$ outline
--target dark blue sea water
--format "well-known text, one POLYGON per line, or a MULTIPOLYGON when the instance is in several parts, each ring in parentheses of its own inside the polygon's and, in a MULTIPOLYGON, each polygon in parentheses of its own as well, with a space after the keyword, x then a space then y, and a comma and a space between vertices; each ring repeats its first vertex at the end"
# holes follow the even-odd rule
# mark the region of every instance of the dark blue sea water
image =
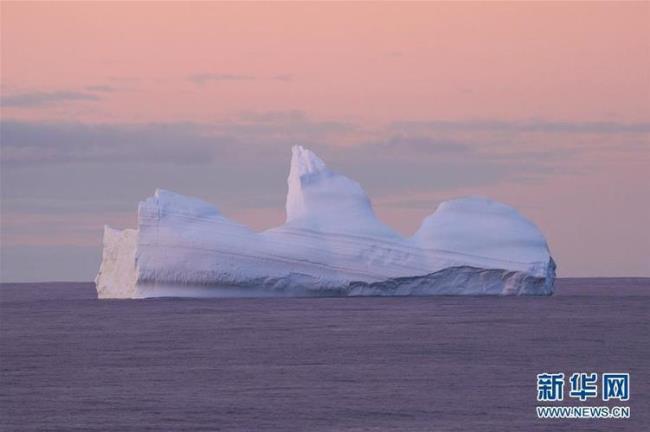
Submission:
MULTIPOLYGON (((56 283, 40 284, 5 284, 0 287, 0 428, 4 431, 485 431, 650 431, 650 279, 562 279, 553 297, 336 298, 97 301, 93 284, 56 283), (544 372, 631 372, 631 420, 537 420, 536 415, 536 374, 544 372)), ((616 404, 589 401, 583 405, 616 404)))

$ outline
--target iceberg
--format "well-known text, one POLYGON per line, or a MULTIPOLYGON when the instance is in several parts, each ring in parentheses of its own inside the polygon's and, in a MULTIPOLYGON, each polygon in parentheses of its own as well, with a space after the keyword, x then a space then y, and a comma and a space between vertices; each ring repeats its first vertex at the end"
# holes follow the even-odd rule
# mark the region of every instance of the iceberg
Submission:
POLYGON ((357 182, 330 169, 313 152, 300 146, 293 146, 286 204, 286 224, 259 233, 227 218, 214 206, 201 200, 160 189, 139 204, 137 229, 116 230, 106 226, 103 241, 103 259, 95 281, 98 298, 331 296, 481 295, 552 295, 556 267, 544 237, 535 225, 510 206, 486 198, 470 197, 442 202, 434 213, 425 218, 419 230, 409 238, 404 237, 376 218, 367 194, 357 182))

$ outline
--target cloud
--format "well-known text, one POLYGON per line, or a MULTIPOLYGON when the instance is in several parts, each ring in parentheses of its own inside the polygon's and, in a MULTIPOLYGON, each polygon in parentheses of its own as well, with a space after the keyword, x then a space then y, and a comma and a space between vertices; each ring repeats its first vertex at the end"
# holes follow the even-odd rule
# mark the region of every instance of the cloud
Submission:
POLYGON ((1 104, 3 107, 24 108, 32 108, 46 106, 57 103, 61 103, 77 101, 95 101, 100 100, 100 97, 92 93, 77 91, 51 91, 49 92, 42 91, 38 92, 20 93, 2 97, 1 104))
POLYGON ((406 153, 429 154, 433 154, 437 155, 444 154, 466 154, 473 151, 472 147, 469 144, 449 139, 442 139, 433 137, 403 134, 395 134, 383 140, 369 142, 364 145, 370 150, 402 154, 406 153))
POLYGON ((288 110, 286 111, 244 111, 238 114, 238 119, 247 122, 259 122, 263 123, 278 122, 304 122, 307 118, 304 112, 297 110, 288 110))
POLYGON ((205 164, 211 162, 215 157, 235 159, 248 154, 265 154, 270 157, 276 154, 278 148, 288 148, 293 144, 318 143, 333 135, 351 133, 356 126, 348 123, 312 120, 300 111, 281 112, 255 112, 243 113, 237 119, 206 124, 196 123, 88 124, 84 123, 1 120, 0 135, 3 144, 0 159, 5 166, 44 164, 99 162, 105 163, 128 162, 194 164, 205 164))
POLYGON ((0 158, 6 168, 26 165, 53 166, 63 163, 92 163, 113 164, 124 163, 194 165, 237 164, 252 160, 263 160, 277 171, 281 171, 291 145, 300 144, 312 147, 344 172, 365 174, 367 183, 392 189, 439 186, 444 187, 497 181, 515 175, 536 177, 563 163, 562 159, 572 155, 565 151, 543 147, 528 148, 512 137, 487 137, 478 133, 461 134, 421 130, 414 132, 397 132, 389 128, 368 131, 353 123, 312 119, 301 110, 263 112, 251 111, 241 113, 233 119, 210 123, 91 124, 56 122, 45 123, 25 121, 3 120, 0 131, 3 146, 0 158))
POLYGON ((189 80, 198 85, 202 85, 209 82, 216 81, 248 81, 255 80, 256 77, 249 75, 238 74, 220 73, 203 73, 199 74, 196 74, 189 76, 189 80))
POLYGON ((107 85, 91 85, 93 86, 88 86, 85 88, 87 91, 96 92, 102 92, 109 93, 117 91, 118 90, 114 87, 107 85))
POLYGON ((269 77, 259 77, 251 75, 242 74, 220 73, 201 73, 192 75, 187 78, 196 85, 203 85, 209 82, 232 81, 251 81, 259 79, 267 79, 284 82, 290 82, 294 80, 293 74, 276 74, 269 77))
POLYGON ((2 139, 2 150, 1 159, 4 164, 14 165, 21 164, 75 162, 102 162, 107 163, 125 161, 169 162, 180 163, 204 163, 210 160, 223 142, 223 137, 208 134, 202 126, 188 123, 144 124, 131 125, 125 124, 89 124, 54 122, 47 123, 3 120, 0 135, 2 139))
POLYGON ((390 125, 391 129, 403 131, 465 131, 478 132, 482 131, 493 132, 529 132, 552 133, 591 134, 641 133, 650 133, 650 122, 627 123, 599 121, 589 122, 564 122, 542 121, 511 122, 501 121, 488 121, 478 120, 476 121, 405 121, 395 122, 390 125))
POLYGON ((318 141, 328 138, 334 134, 348 134, 358 130, 359 126, 349 122, 330 120, 316 120, 309 117, 302 111, 294 110, 286 111, 247 111, 239 113, 235 121, 230 121, 217 123, 213 126, 223 132, 239 136, 264 136, 268 138, 278 138, 286 140, 299 140, 318 141))
MULTIPOLYGON (((45 123, 24 121, 4 120, 0 131, 3 144, 1 159, 5 167, 35 166, 53 168, 62 163, 81 165, 99 163, 118 168, 123 164, 138 163, 147 171, 160 164, 189 165, 218 168, 221 173, 243 164, 259 172, 261 176, 271 175, 282 178, 290 145, 303 144, 313 148, 339 171, 353 173, 376 194, 404 189, 449 189, 457 187, 491 184, 509 179, 537 179, 550 174, 565 172, 571 166, 570 160, 595 147, 582 145, 571 133, 559 134, 549 141, 545 136, 523 136, 513 133, 501 133, 504 129, 430 130, 424 128, 396 131, 393 126, 369 130, 353 123, 329 120, 312 119, 301 110, 263 112, 249 111, 240 113, 232 119, 211 123, 86 124, 57 122, 45 123)), ((246 187, 254 187, 259 182, 269 182, 271 178, 250 178, 246 187)), ((459 127, 460 122, 428 122, 428 124, 459 127)))

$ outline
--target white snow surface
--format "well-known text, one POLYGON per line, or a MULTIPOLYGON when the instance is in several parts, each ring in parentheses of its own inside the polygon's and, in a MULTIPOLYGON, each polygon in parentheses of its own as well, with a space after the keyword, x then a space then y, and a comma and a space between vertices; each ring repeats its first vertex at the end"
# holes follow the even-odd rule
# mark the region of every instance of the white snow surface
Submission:
POLYGON ((412 237, 405 238, 377 219, 367 195, 358 183, 331 170, 310 150, 296 145, 292 151, 286 206, 287 219, 284 225, 259 233, 223 216, 215 206, 200 200, 160 189, 138 206, 138 228, 121 231, 105 228, 103 259, 96 281, 98 298, 314 296, 377 295, 490 294, 518 294, 547 295, 552 293, 556 268, 543 235, 536 226, 511 207, 485 198, 462 198, 443 202, 412 237))

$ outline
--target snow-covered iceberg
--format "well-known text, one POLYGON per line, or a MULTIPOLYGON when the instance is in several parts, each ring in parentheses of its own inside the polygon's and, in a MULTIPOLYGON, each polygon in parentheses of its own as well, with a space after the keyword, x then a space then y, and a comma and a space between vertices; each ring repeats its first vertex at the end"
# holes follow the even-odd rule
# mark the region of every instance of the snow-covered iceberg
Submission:
POLYGON ((103 258, 96 282, 98 298, 198 297, 320 296, 479 294, 550 295, 555 277, 555 265, 543 235, 535 225, 509 206, 484 198, 463 198, 444 202, 424 220, 419 230, 409 239, 401 236, 376 218, 367 195, 358 183, 329 169, 313 152, 296 145, 292 152, 286 207, 287 220, 284 225, 259 233, 225 217, 211 204, 164 190, 157 190, 153 196, 140 203, 138 210, 138 228, 120 231, 105 227, 103 258))

